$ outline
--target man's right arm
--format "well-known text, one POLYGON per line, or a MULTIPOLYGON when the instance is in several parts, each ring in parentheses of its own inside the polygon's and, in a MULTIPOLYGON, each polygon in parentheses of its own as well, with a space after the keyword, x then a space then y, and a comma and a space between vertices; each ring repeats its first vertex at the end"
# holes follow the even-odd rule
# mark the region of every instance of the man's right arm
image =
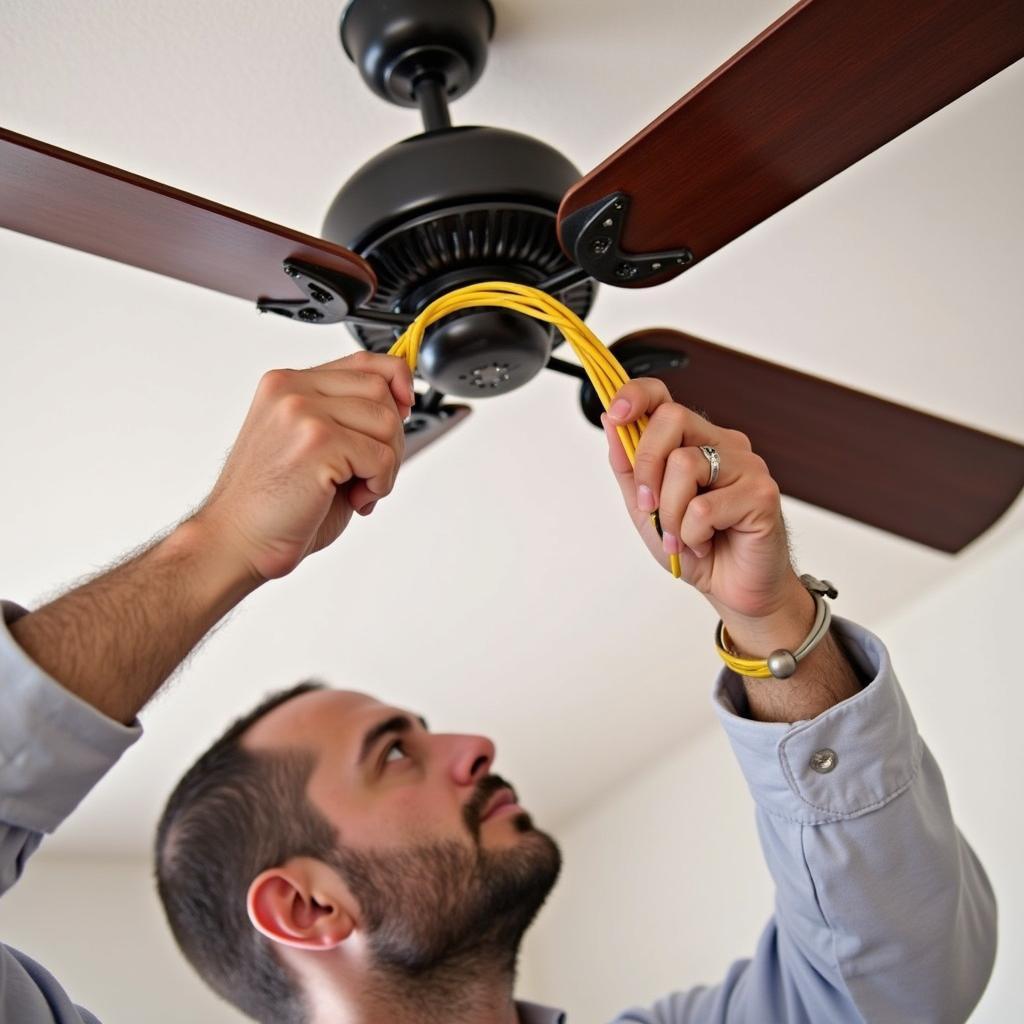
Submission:
MULTIPOLYGON (((53 832, 140 733, 136 714, 211 627, 257 586, 291 571, 304 557, 329 545, 346 528, 354 512, 369 513, 372 503, 391 492, 404 448, 402 424, 414 400, 411 375, 405 362, 387 356, 361 353, 306 371, 278 370, 264 376, 238 438, 209 498, 195 515, 146 550, 34 612, 3 604, 0 646, 0 895, 14 884, 45 833, 53 832)), ((23 954, 0 945, 0 1021, 95 1021, 73 1005, 57 981, 23 954)))
POLYGON ((391 491, 404 448, 402 422, 413 400, 411 377, 406 363, 391 357, 361 353, 308 371, 271 371, 263 378, 245 422, 215 488, 199 512, 149 549, 18 621, 10 631, 26 655, 70 691, 115 721, 128 723, 215 623, 259 584, 291 572, 305 556, 330 544, 347 526, 353 514, 391 491))

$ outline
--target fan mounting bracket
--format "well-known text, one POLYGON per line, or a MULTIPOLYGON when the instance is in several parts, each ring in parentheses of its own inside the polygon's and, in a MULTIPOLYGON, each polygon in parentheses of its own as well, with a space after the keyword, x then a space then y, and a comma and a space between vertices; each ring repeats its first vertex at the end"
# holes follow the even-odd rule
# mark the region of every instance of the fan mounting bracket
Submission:
POLYGON ((624 252, 620 241, 631 203, 630 195, 622 192, 615 192, 571 214, 562 224, 562 240, 570 256, 588 275, 601 282, 622 287, 635 286, 656 278, 658 283, 663 283, 675 277, 693 263, 693 253, 687 248, 640 254, 624 252))
POLYGON ((343 321, 352 310, 368 297, 366 286, 361 282, 348 278, 343 275, 303 261, 289 258, 282 262, 283 273, 308 295, 308 299, 288 300, 259 299, 256 306, 260 313, 270 312, 302 322, 316 324, 331 324, 343 321))
MULTIPOLYGON (((667 371, 684 369, 690 361, 689 355, 682 349, 672 350, 650 346, 631 346, 628 352, 618 353, 613 345, 612 350, 630 378, 651 376, 656 377, 667 371)), ((605 411, 600 398, 589 378, 584 378, 581 385, 580 402, 585 418, 594 426, 601 428, 601 416, 605 411)), ((551 369, 560 369, 557 365, 551 369)))

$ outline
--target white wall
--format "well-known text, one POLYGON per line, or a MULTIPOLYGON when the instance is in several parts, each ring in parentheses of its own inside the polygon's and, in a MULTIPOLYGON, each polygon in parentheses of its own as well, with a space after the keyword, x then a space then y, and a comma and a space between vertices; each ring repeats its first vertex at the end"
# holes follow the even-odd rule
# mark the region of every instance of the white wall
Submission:
MULTIPOLYGON (((671 990, 718 979, 732 958, 749 954, 771 907, 770 883, 758 850, 749 798, 726 741, 709 716, 709 729, 556 831, 567 860, 563 877, 525 944, 519 996, 568 1008, 572 1024, 591 1024, 671 990)), ((1024 837, 1024 807, 1019 788, 1024 769, 1020 724, 1024 719, 1024 684, 1014 663, 1021 636, 1018 585, 1024 566, 1024 531, 1016 530, 979 554, 951 564, 951 581, 887 624, 864 621, 886 640, 923 734, 943 766, 957 819, 989 870, 1001 904, 1001 937, 996 971, 972 1024, 997 1024, 1024 1019, 1024 992, 1012 968, 1024 964, 1024 882, 1019 867, 1024 837)), ((205 990, 178 956, 164 924, 145 863, 137 861, 66 861, 40 854, 30 862, 25 879, 0 902, 0 936, 39 959, 63 981, 74 998, 110 1022, 144 1019, 149 1024, 190 1021, 230 1024, 242 1019, 205 990)))
POLYGON ((29 861, 25 876, 0 902, 0 933, 3 941, 37 959, 60 980, 75 1002, 89 1009, 104 1022, 143 1022, 149 1024, 235 1024, 246 1019, 208 990, 178 953, 162 915, 148 864, 140 859, 88 859, 64 860, 39 853, 29 861))
MULTIPOLYGON (((772 906, 771 882, 759 856, 749 795, 718 725, 699 740, 671 755, 559 830, 566 866, 562 880, 527 943, 531 975, 523 995, 568 1009, 570 1022, 604 1021, 629 1005, 642 1004, 670 991, 718 980, 731 959, 749 955, 772 906)), ((972 1019, 973 1024, 996 1024, 1024 1020, 1024 989, 1019 978, 1024 959, 1024 881, 1020 851, 1024 845, 1024 741, 1024 688, 1020 660, 1024 532, 1018 530, 978 555, 951 563, 951 580, 887 623, 864 622, 885 640, 922 732, 943 769, 957 821, 989 871, 1000 905, 1000 946, 992 981, 972 1019)))

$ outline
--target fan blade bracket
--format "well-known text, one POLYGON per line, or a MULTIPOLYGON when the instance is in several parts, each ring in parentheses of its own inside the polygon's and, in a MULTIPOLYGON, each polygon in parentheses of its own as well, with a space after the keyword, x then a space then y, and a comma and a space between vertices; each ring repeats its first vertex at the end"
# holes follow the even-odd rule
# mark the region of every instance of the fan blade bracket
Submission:
POLYGON ((429 396, 418 394, 416 404, 409 417, 402 426, 405 439, 405 461, 418 453, 462 422, 471 413, 471 407, 463 404, 443 404, 429 401, 429 396))
POLYGON ((293 300, 258 299, 257 310, 261 313, 271 312, 301 322, 315 324, 332 324, 344 321, 349 313, 371 297, 372 291, 361 282, 307 262, 291 258, 283 260, 282 267, 283 273, 309 297, 305 299, 293 300))
POLYGON ((650 253, 629 253, 623 250, 620 242, 631 204, 631 197, 625 192, 614 192, 566 217, 560 227, 563 248, 579 267, 595 280, 620 287, 648 286, 665 283, 679 275, 695 261, 692 251, 687 247, 650 253))
MULTIPOLYGON (((647 348, 640 346, 633 346, 628 353, 620 357, 620 363, 631 379, 639 377, 655 377, 661 379, 667 372, 685 369, 690 360, 689 356, 683 349, 647 348)), ((601 416, 605 411, 599 395, 588 377, 581 384, 580 402, 584 417, 594 426, 602 430, 601 416)))

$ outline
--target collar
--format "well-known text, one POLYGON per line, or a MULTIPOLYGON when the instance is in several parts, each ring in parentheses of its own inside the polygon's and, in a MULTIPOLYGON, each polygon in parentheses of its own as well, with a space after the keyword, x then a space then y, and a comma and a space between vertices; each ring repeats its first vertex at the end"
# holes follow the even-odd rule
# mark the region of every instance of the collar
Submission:
POLYGON ((516 1005, 519 1016, 520 1024, 566 1024, 567 1018, 565 1013, 557 1009, 523 1001, 517 1001, 516 1005))

